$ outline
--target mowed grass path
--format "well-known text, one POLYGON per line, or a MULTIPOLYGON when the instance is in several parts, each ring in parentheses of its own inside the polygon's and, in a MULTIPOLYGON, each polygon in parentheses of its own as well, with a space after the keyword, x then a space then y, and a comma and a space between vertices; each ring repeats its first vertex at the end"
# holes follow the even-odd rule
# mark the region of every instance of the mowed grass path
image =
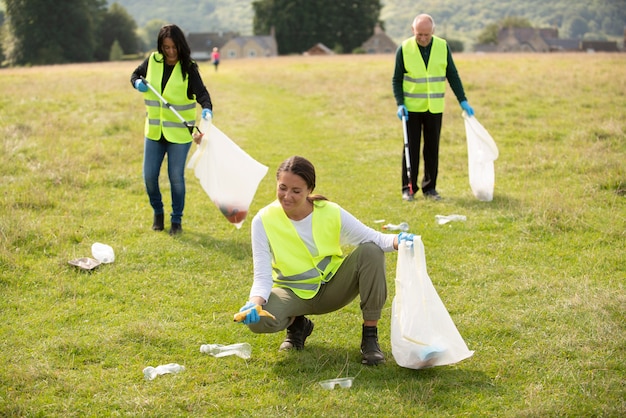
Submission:
MULTIPOLYGON (((215 124, 254 158, 270 167, 249 210, 251 214, 239 231, 227 222, 205 194, 191 172, 187 173, 188 196, 181 237, 150 231, 152 218, 141 176, 144 108, 141 95, 131 88, 128 78, 138 62, 0 69, 0 416, 23 416, 623 416, 626 412, 626 291, 626 54, 477 55, 457 54, 455 60, 476 116, 499 144, 494 201, 478 202, 469 189, 464 124, 452 92, 448 92, 441 147, 439 190, 445 200, 404 202, 400 198, 402 132, 391 90, 393 56, 284 57, 268 59, 224 60, 216 74, 207 62, 199 65, 214 102, 215 124), (253 335, 231 317, 247 299, 252 273, 249 227, 252 215, 275 197, 275 167, 294 153, 307 157, 317 166, 317 190, 377 229, 380 219, 393 223, 406 221, 425 243, 429 276, 474 356, 456 365, 417 371, 398 367, 392 358, 389 331, 397 254, 387 255, 389 298, 380 327, 380 339, 388 364, 372 368, 359 365, 360 315, 357 301, 337 313, 313 318, 317 327, 301 353, 277 353, 283 334, 253 335), (93 242, 105 242, 115 249, 116 261, 87 273, 68 265, 68 260, 89 255, 93 242), (248 342, 254 347, 250 361, 232 357, 218 359, 199 353, 200 344, 248 342), (173 362, 186 366, 184 373, 144 381, 142 368, 173 362), (353 388, 325 391, 317 383, 323 379, 355 376, 353 388), (436 225, 435 214, 466 214, 467 221, 436 225)), ((162 184, 166 207, 171 203, 165 169, 162 184)))

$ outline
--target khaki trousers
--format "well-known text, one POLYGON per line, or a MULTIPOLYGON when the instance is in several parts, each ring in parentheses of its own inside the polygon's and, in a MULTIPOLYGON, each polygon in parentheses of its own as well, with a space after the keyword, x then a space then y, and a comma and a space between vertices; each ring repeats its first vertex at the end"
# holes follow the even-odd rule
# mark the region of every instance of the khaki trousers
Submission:
POLYGON ((263 308, 275 316, 276 320, 266 317, 261 317, 259 322, 249 325, 250 330, 256 333, 272 333, 281 331, 287 328, 293 317, 303 315, 318 315, 333 312, 347 305, 358 296, 360 296, 360 306, 364 320, 379 320, 387 297, 386 270, 384 252, 376 245, 372 243, 366 243, 357 247, 343 262, 330 281, 322 285, 318 293, 312 299, 302 299, 296 295, 289 289, 274 287, 267 303, 263 308))

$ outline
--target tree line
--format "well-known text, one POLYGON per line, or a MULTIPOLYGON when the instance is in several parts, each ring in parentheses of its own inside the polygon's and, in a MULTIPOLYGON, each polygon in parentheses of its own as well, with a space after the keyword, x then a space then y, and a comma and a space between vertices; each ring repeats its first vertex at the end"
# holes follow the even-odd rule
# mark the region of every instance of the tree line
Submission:
POLYGON ((117 2, 106 8, 106 0, 68 0, 60 1, 38 0, 5 0, 5 13, 1 20, 0 32, 3 60, 6 64, 15 66, 53 64, 77 62, 108 61, 112 52, 131 54, 139 52, 141 48, 141 43, 137 33, 137 26, 134 19, 117 2))
MULTIPOLYGON (((155 49, 158 30, 164 23, 177 23, 185 30, 193 32, 212 32, 222 30, 242 31, 242 19, 249 23, 252 8, 252 33, 265 36, 274 30, 280 55, 300 53, 320 42, 338 52, 357 52, 360 45, 373 34, 374 27, 378 24, 393 38, 402 39, 410 36, 410 22, 423 6, 418 3, 407 4, 404 0, 385 0, 385 23, 380 18, 383 7, 380 0, 230 0, 227 6, 214 0, 168 0, 168 9, 154 9, 152 0, 119 0, 107 7, 107 0, 1 0, 5 5, 5 12, 0 11, 0 62, 4 65, 34 65, 76 62, 106 61, 155 49), (135 18, 121 4, 135 11, 135 18), (136 18, 143 22, 143 27, 137 28, 136 18), (168 22, 154 16, 168 16, 168 22)), ((607 40, 607 36, 622 36, 626 17, 625 0, 555 0, 548 2, 537 0, 506 3, 495 0, 478 0, 470 4, 456 0, 433 0, 430 11, 437 21, 437 34, 446 38, 453 51, 462 51, 474 41, 493 44, 501 27, 558 27, 561 37, 607 40)))
MULTIPOLYGON (((6 16, 1 16, 2 61, 7 65, 17 66, 105 61, 154 49, 156 34, 165 21, 159 20, 150 20, 143 29, 139 30, 136 23, 123 6, 116 2, 107 8, 105 0, 67 0, 61 1, 37 0, 5 0, 6 16)), ((384 24, 378 19, 382 6, 380 0, 316 0, 261 0, 253 2, 254 14, 254 33, 266 34, 275 29, 280 54, 300 53, 320 41, 338 52, 352 52, 371 36, 376 24, 384 24)))

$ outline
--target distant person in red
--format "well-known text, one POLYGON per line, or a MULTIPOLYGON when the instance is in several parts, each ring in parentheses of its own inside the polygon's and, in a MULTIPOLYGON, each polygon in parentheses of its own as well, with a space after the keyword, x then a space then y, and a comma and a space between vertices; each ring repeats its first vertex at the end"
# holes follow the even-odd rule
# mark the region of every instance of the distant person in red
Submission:
POLYGON ((215 68, 215 71, 217 71, 220 60, 220 55, 219 51, 217 47, 214 47, 211 54, 211 60, 215 68))

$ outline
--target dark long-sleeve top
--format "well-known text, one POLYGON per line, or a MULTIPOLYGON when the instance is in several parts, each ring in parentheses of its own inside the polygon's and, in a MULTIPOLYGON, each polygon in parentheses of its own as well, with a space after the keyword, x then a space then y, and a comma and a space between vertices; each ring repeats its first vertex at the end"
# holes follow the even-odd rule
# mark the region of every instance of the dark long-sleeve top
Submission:
MULTIPOLYGON (((407 71, 404 64, 402 49, 402 44, 397 48, 396 55, 396 60, 394 73, 392 79, 393 93, 398 106, 404 104, 403 79, 407 71)), ((463 101, 467 100, 465 94, 461 79, 455 66, 449 46, 447 44, 447 59, 446 78, 459 103, 463 101)), ((428 65, 432 44, 432 40, 429 45, 425 47, 418 45, 420 51, 426 67, 428 65)))
MULTIPOLYGON (((201 78, 197 64, 193 63, 189 69, 187 76, 189 80, 188 82, 187 97, 192 101, 195 94, 196 101, 203 108, 213 109, 210 95, 201 78)), ((134 89, 135 81, 141 77, 145 77, 147 73, 148 63, 151 57, 147 57, 133 72, 130 79, 131 84, 134 89)), ((169 79, 174 67, 163 62, 161 63, 164 67, 163 76, 161 87, 161 91, 163 91, 169 79)))

